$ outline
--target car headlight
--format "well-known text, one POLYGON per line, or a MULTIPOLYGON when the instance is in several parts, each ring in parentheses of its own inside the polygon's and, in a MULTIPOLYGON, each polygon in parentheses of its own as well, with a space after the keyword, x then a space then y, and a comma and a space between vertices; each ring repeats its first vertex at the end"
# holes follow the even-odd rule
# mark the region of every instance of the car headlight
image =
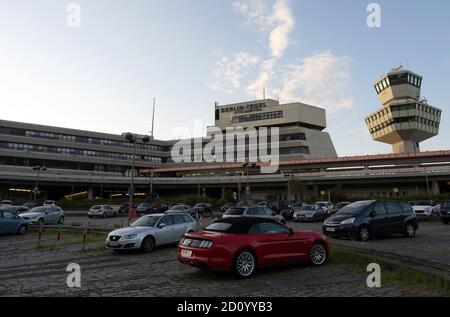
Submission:
POLYGON ((137 237, 137 234, 132 234, 124 236, 124 239, 129 240, 127 239, 132 239, 137 237))
POLYGON ((353 222, 357 219, 355 218, 349 218, 344 220, 340 223, 343 224, 350 224, 355 223, 353 222))

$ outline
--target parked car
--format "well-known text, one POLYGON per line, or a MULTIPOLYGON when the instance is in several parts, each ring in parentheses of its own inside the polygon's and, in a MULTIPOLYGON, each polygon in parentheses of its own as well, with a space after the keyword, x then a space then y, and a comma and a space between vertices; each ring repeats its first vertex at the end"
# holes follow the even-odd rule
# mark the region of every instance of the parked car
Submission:
POLYGON ((181 205, 177 205, 173 206, 164 213, 167 214, 178 213, 182 212, 187 213, 194 217, 196 216, 196 213, 192 211, 191 213, 191 209, 189 205, 185 205, 179 204, 181 205))
POLYGON ((54 200, 45 200, 43 204, 45 206, 55 205, 56 204, 54 200))
MULTIPOLYGON (((117 212, 120 214, 127 214, 129 211, 129 203, 122 203, 118 209, 117 212)), ((135 204, 133 204, 133 208, 136 209, 137 207, 137 205, 135 204)))
POLYGON ((289 207, 281 211, 280 213, 284 218, 288 220, 292 220, 294 215, 295 211, 302 209, 300 208, 305 204, 302 202, 291 202, 289 205, 289 207))
POLYGON ((254 206, 255 204, 256 203, 252 200, 243 200, 245 201, 240 201, 235 205, 238 207, 245 207, 254 206))
POLYGON ((178 243, 185 233, 197 230, 197 224, 191 216, 185 213, 179 213, 170 215, 160 214, 145 215, 138 219, 128 227, 115 230, 109 233, 106 242, 106 247, 117 251, 137 249, 147 253, 153 251, 155 247, 168 244, 178 243))
POLYGON ((310 205, 304 204, 300 209, 295 211, 293 216, 293 220, 294 222, 303 221, 310 221, 315 222, 320 220, 324 220, 326 217, 326 210, 318 205, 310 205))
POLYGON ((242 278, 250 277, 256 270, 266 267, 301 262, 309 262, 317 266, 324 264, 330 251, 330 247, 327 240, 322 234, 310 231, 303 231, 295 232, 291 229, 273 220, 262 218, 248 217, 244 218, 229 218, 216 221, 203 230, 198 232, 186 233, 178 246, 178 256, 179 261, 190 266, 218 271, 232 271, 242 278))
POLYGON ((432 216, 432 201, 415 201, 412 207, 417 216, 432 216))
POLYGON ((27 212, 29 210, 28 207, 24 206, 4 206, 0 208, 2 208, 11 211, 17 215, 20 213, 27 212))
POLYGON ((168 211, 168 206, 164 204, 159 203, 155 203, 143 202, 137 208, 137 213, 141 214, 145 214, 164 213, 167 209, 168 211))
POLYGON ((26 220, 30 224, 36 224, 40 225, 47 224, 64 224, 64 211, 60 207, 53 205, 48 206, 41 206, 33 208, 27 212, 19 215, 22 219, 26 220))
POLYGON ((207 213, 212 214, 213 210, 212 209, 212 205, 208 203, 198 203, 191 208, 192 209, 185 210, 188 212, 193 215, 196 214, 202 215, 207 213))
POLYGON ((39 200, 35 200, 37 201, 29 201, 24 203, 23 206, 28 207, 26 208, 31 209, 35 207, 41 206, 43 205, 43 201, 39 200))
POLYGON ((334 237, 355 237, 361 241, 367 241, 374 237, 392 234, 403 234, 407 237, 413 238, 418 230, 418 222, 415 214, 412 208, 407 202, 397 201, 370 200, 368 201, 361 201, 350 204, 344 207, 334 215, 330 217, 324 222, 323 229, 323 234, 334 237))
POLYGON ((437 215, 439 216, 440 211, 441 203, 439 203, 435 205, 432 208, 432 215, 437 215))
POLYGON ((12 206, 13 204, 11 200, 2 200, 1 205, 1 207, 8 206, 12 206))
POLYGON ((88 217, 90 218, 99 217, 103 218, 110 217, 114 217, 118 214, 117 213, 110 205, 95 205, 91 207, 88 212, 88 217))
POLYGON ((314 204, 324 209, 326 213, 329 210, 334 208, 334 206, 332 202, 328 201, 319 201, 314 204))
POLYGON ((232 202, 230 202, 225 204, 221 207, 220 211, 221 209, 221 212, 224 212, 230 208, 236 206, 236 204, 232 202))
POLYGON ((288 201, 278 200, 272 200, 274 201, 269 201, 267 206, 277 213, 279 213, 283 210, 289 208, 289 203, 288 201))
POLYGON ((260 206, 256 206, 246 207, 234 207, 227 210, 223 215, 223 219, 232 218, 254 217, 270 219, 284 224, 287 222, 281 215, 279 215, 271 209, 267 207, 260 206))
POLYGON ((338 202, 332 209, 328 209, 326 213, 327 213, 327 216, 330 216, 334 214, 347 205, 351 204, 351 202, 338 202))
POLYGON ((440 218, 444 224, 449 224, 450 220, 450 201, 445 201, 441 203, 441 204, 439 212, 440 218))
POLYGON ((0 234, 18 234, 22 235, 26 233, 28 229, 28 225, 27 221, 23 219, 8 209, 0 209, 0 234))

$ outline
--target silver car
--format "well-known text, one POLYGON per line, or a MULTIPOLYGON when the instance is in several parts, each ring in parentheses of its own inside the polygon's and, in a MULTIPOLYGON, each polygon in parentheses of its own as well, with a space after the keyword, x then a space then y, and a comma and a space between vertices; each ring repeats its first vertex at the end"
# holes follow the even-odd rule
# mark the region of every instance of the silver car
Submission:
POLYGON ((146 215, 138 219, 128 227, 115 230, 109 233, 106 242, 106 247, 117 251, 138 249, 146 253, 152 252, 154 248, 162 245, 178 243, 186 232, 192 232, 198 229, 197 224, 189 214, 185 213, 171 214, 162 214, 156 214, 146 215))
POLYGON ((293 220, 294 222, 301 221, 310 221, 315 222, 319 220, 324 220, 326 217, 326 210, 318 205, 308 205, 304 204, 300 209, 294 209, 295 211, 293 216, 293 220))
POLYGON ((276 213, 271 209, 267 207, 255 205, 250 207, 232 207, 225 211, 223 215, 223 219, 224 218, 251 217, 265 218, 274 220, 280 223, 285 224, 286 222, 283 216, 276 213))
POLYGON ((104 218, 109 217, 114 217, 117 215, 117 211, 116 211, 109 205, 93 205, 88 212, 88 216, 89 218, 98 217, 104 218))
POLYGON ((64 211, 59 207, 55 205, 51 205, 49 206, 41 206, 33 208, 27 212, 19 214, 20 217, 25 220, 30 224, 36 224, 40 225, 49 224, 64 224, 64 211))

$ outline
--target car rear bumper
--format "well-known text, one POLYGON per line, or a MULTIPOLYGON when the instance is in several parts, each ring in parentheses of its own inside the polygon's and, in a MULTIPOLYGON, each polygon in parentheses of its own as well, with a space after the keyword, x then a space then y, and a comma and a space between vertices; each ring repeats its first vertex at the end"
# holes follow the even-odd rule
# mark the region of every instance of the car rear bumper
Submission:
POLYGON ((177 259, 182 263, 193 267, 202 268, 207 268, 214 271, 230 271, 232 266, 231 259, 226 259, 221 257, 217 257, 213 255, 215 249, 204 249, 190 248, 179 246, 177 255, 177 259), (192 255, 187 255, 183 254, 183 250, 190 253, 192 255))

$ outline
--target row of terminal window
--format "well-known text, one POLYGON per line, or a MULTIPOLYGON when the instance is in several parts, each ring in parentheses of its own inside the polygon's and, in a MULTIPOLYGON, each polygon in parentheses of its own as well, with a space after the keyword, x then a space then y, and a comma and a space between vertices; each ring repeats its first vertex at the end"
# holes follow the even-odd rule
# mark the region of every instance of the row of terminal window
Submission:
MULTIPOLYGON (((125 147, 132 148, 134 144, 127 141, 121 141, 104 139, 70 135, 63 134, 31 130, 22 129, 14 128, 0 127, 0 133, 5 134, 22 136, 45 139, 56 140, 67 142, 74 142, 92 144, 108 146, 125 147)), ((165 147, 153 144, 149 144, 137 143, 136 146, 139 149, 144 149, 154 151, 166 151, 165 147)))
POLYGON ((433 127, 438 128, 439 128, 439 122, 434 121, 420 117, 413 116, 410 116, 406 117, 399 117, 388 120, 377 126, 373 128, 369 129, 370 133, 373 133, 383 129, 393 124, 398 123, 403 123, 416 122, 433 127))
MULTIPOLYGON (((115 159, 124 160, 132 160, 133 156, 132 154, 118 153, 77 149, 47 146, 27 144, 17 143, 4 142, 0 142, 0 148, 3 148, 15 150, 25 150, 35 152, 56 153, 54 154, 85 156, 98 157, 115 159)), ((159 163, 163 162, 161 157, 140 155, 136 155, 136 160, 146 161, 150 162, 159 163)))
POLYGON ((392 86, 404 84, 410 84, 419 88, 421 87, 422 79, 422 78, 409 73, 400 73, 402 74, 398 74, 390 75, 384 78, 379 82, 375 85, 376 92, 379 94, 390 86, 392 86))
POLYGON ((387 107, 368 118, 367 118, 366 122, 369 123, 374 121, 377 119, 381 118, 386 115, 390 112, 402 111, 411 110, 419 110, 430 114, 439 116, 441 115, 441 111, 421 104, 417 104, 413 103, 415 104, 394 105, 387 107))
POLYGON ((232 120, 232 123, 241 123, 254 121, 269 120, 273 119, 282 118, 283 116, 283 111, 273 111, 275 112, 271 112, 252 114, 242 115, 238 116, 234 116, 232 120))

